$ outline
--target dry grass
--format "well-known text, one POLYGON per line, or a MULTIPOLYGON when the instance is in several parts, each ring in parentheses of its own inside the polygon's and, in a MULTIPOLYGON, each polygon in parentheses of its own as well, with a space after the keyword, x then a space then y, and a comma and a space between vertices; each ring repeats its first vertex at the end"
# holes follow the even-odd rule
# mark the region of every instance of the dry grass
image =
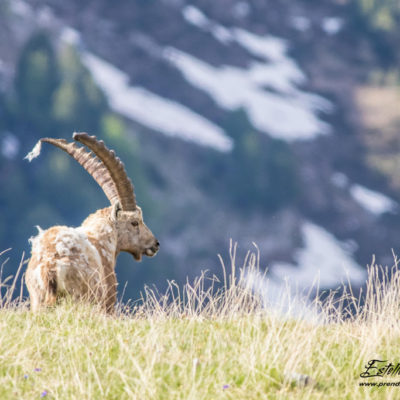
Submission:
POLYGON ((163 297, 148 288, 139 302, 117 308, 117 315, 109 318, 93 306, 65 301, 55 308, 33 315, 28 310, 27 302, 21 297, 11 302, 12 280, 0 308, 0 399, 32 399, 41 397, 63 399, 323 399, 400 398, 399 387, 359 387, 360 382, 387 382, 389 378, 360 379, 366 363, 375 357, 396 362, 400 339, 399 330, 400 275, 397 271, 397 263, 391 272, 374 266, 370 267, 364 307, 348 290, 339 303, 330 297, 323 302, 316 300, 315 305, 320 311, 315 320, 296 320, 287 316, 279 316, 264 307, 260 298, 251 292, 244 280, 247 269, 258 270, 258 253, 249 254, 243 267, 236 269, 235 250, 233 246, 229 265, 220 286, 215 278, 209 280, 205 275, 181 289, 171 281, 168 292, 163 297), (356 313, 350 318, 343 318, 349 303, 356 313))

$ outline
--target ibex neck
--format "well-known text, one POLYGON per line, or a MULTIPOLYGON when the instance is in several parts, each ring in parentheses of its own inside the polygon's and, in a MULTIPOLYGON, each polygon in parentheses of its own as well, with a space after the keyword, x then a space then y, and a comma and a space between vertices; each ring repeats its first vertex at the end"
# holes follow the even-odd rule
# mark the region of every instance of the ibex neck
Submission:
POLYGON ((111 258, 115 261, 117 254, 117 233, 114 227, 114 225, 110 218, 111 207, 101 209, 90 215, 83 221, 81 228, 87 235, 90 241, 97 247, 100 254, 111 260, 111 258))

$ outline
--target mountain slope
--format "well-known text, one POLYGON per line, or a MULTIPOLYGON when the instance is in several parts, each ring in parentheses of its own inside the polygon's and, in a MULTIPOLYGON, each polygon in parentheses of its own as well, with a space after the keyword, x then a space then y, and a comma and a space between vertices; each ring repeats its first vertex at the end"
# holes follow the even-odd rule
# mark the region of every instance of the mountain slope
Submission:
MULTIPOLYGON (((277 0, 271 8, 263 2, 250 3, 228 0, 219 2, 199 1, 188 4, 178 1, 149 2, 101 1, 83 6, 78 0, 69 2, 36 0, 28 3, 21 1, 9 3, 8 26, 21 33, 7 35, 20 47, 31 32, 40 27, 48 30, 56 46, 73 46, 107 98, 111 108, 126 119, 129 135, 140 142, 140 159, 147 174, 147 191, 153 202, 147 223, 159 234, 162 250, 156 259, 147 262, 140 278, 148 282, 159 282, 168 277, 183 281, 187 275, 193 277, 205 268, 220 273, 216 253, 227 250, 229 239, 238 240, 243 253, 254 241, 260 249, 262 261, 272 271, 271 278, 281 282, 287 273, 295 277, 300 287, 309 287, 318 271, 331 277, 322 281, 324 287, 334 288, 341 281, 345 268, 350 271, 357 286, 363 282, 363 269, 374 253, 381 264, 392 263, 391 249, 397 246, 396 235, 400 222, 398 208, 399 193, 391 189, 383 177, 368 166, 362 136, 363 125, 353 95, 379 61, 361 33, 355 36, 353 22, 346 6, 327 1, 318 5, 297 1, 293 4, 277 0), (23 19, 24 27, 15 27, 23 19)), ((5 83, 15 65, 18 52, 9 55, 1 44, 5 83)), ((119 268, 121 279, 133 281, 136 273, 119 268)), ((122 257, 119 264, 128 265, 128 260, 122 257)))

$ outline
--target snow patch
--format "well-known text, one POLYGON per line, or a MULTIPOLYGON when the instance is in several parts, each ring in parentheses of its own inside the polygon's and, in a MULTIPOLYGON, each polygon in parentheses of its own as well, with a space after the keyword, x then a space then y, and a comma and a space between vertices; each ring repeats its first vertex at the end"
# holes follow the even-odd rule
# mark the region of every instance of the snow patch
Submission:
POLYGON ((241 19, 246 17, 250 14, 251 10, 251 7, 249 3, 245 1, 240 1, 234 5, 232 10, 235 17, 241 19))
POLYGON ((349 181, 348 177, 344 174, 340 172, 336 172, 332 175, 331 179, 332 183, 336 186, 343 189, 347 187, 349 185, 349 181))
POLYGON ((334 35, 340 32, 344 24, 344 23, 342 19, 337 17, 327 17, 322 20, 322 24, 321 26, 325 33, 329 35, 334 35))
POLYGON ((288 317, 292 319, 305 320, 316 323, 322 323, 321 317, 318 311, 308 298, 306 293, 296 292, 286 283, 270 278, 259 272, 247 271, 245 285, 255 293, 261 297, 264 306, 276 315, 279 316, 288 317))
POLYGON ((55 15, 51 8, 47 6, 43 6, 37 11, 36 16, 36 17, 38 21, 41 26, 49 26, 53 23, 57 23, 55 15))
POLYGON ((286 57, 287 48, 287 44, 285 40, 272 36, 260 36, 240 28, 234 28, 233 30, 235 37, 236 41, 243 47, 247 49, 251 53, 261 57, 267 60, 276 61, 289 61, 293 64, 293 61, 286 57))
POLYGON ((21 17, 28 17, 32 16, 34 12, 33 12, 32 8, 26 1, 20 0, 13 0, 9 2, 11 7, 12 12, 21 17))
POLYGON ((301 32, 305 32, 310 29, 311 25, 311 22, 309 18, 302 16, 293 16, 291 20, 291 24, 293 28, 301 32))
POLYGON ((5 157, 9 159, 14 159, 17 155, 19 151, 20 147, 20 142, 16 135, 13 134, 9 132, 6 132, 6 133, 2 139, 1 146, 1 154, 5 157))
POLYGON ((271 265, 268 275, 249 269, 246 276, 246 285, 261 297, 265 306, 280 316, 305 320, 316 323, 324 323, 323 317, 310 297, 311 293, 316 293, 318 289, 334 289, 339 286, 351 284, 361 285, 367 280, 367 271, 362 269, 353 259, 353 254, 357 246, 354 242, 350 243, 344 243, 339 241, 330 233, 321 227, 307 221, 302 225, 302 234, 304 247, 297 249, 294 255, 295 264, 280 262, 276 262, 271 265))
POLYGON ((348 177, 344 174, 340 172, 335 172, 331 178, 332 183, 337 187, 349 191, 352 198, 367 211, 377 216, 388 212, 395 213, 399 211, 399 204, 385 195, 376 191, 367 188, 361 185, 351 183, 348 177))
POLYGON ((291 286, 300 289, 306 290, 316 285, 325 288, 333 288, 342 283, 346 283, 350 282, 359 285, 364 284, 366 277, 366 271, 361 268, 354 260, 351 252, 345 244, 339 241, 330 233, 324 229, 309 222, 304 222, 302 229, 302 234, 304 242, 304 247, 297 250, 294 256, 297 265, 281 262, 273 264, 272 269, 274 277, 279 281, 286 282, 291 286))
MULTIPOLYGON (((286 60, 275 63, 267 63, 253 62, 247 70, 231 66, 215 67, 175 48, 169 47, 164 50, 164 56, 167 61, 181 71, 185 78, 194 86, 208 93, 220 107, 231 110, 245 108, 251 121, 256 128, 276 138, 290 141, 311 139, 320 134, 325 134, 330 131, 330 127, 316 116, 316 111, 325 111, 330 108, 330 103, 321 97, 297 90, 294 84, 302 80, 303 76, 293 63, 286 60), (265 89, 266 85, 282 93, 269 92, 265 89)), ((270 48, 262 51, 264 55, 278 59, 283 55, 277 45, 270 48)), ((261 53, 259 45, 254 42, 250 45, 253 52, 261 53)), ((241 33, 242 41, 245 36, 241 33)))
POLYGON ((188 6, 183 7, 182 12, 184 19, 191 24, 200 28, 207 28, 210 23, 210 21, 205 15, 205 14, 196 7, 190 5, 186 5, 188 6))
POLYGON ((193 6, 189 5, 182 8, 182 14, 185 20, 192 25, 197 27, 206 32, 210 32, 217 40, 224 44, 227 44, 233 41, 233 37, 229 29, 221 25, 214 22, 207 17, 201 10, 193 6))
POLYGON ((304 74, 294 61, 287 55, 288 47, 285 40, 270 35, 266 36, 258 35, 240 28, 233 28, 229 29, 211 20, 199 8, 190 5, 183 7, 182 12, 185 19, 191 24, 206 32, 210 32, 216 39, 225 44, 235 42, 244 48, 252 55, 265 60, 263 63, 252 59, 247 70, 231 66, 214 67, 182 51, 170 47, 165 50, 165 58, 183 73, 186 79, 193 85, 206 92, 222 107, 230 110, 241 107, 246 110, 253 125, 258 129, 274 137, 285 140, 309 140, 319 135, 329 133, 331 127, 316 116, 319 111, 328 112, 332 110, 332 104, 322 97, 299 90, 297 86, 305 83, 306 79, 304 74), (271 88, 274 92, 267 92, 271 88))
POLYGON ((388 212, 395 212, 398 208, 398 204, 394 201, 385 195, 367 188, 358 184, 354 184, 350 189, 350 194, 358 203, 372 214, 379 215, 388 212))
POLYGON ((224 44, 227 44, 233 41, 233 36, 228 28, 216 23, 211 20, 199 9, 191 5, 188 5, 182 8, 182 14, 185 20, 192 25, 197 27, 206 32, 210 32, 217 40, 224 44))
POLYGON ((141 87, 129 85, 129 76, 111 64, 92 54, 85 52, 81 54, 83 62, 91 72, 96 82, 104 91, 108 97, 111 107, 118 113, 128 118, 136 121, 150 128, 168 135, 181 138, 202 145, 212 147, 220 151, 226 152, 231 150, 233 145, 231 139, 227 137, 222 129, 205 118, 179 103, 161 97, 141 87))
POLYGON ((224 44, 232 43, 233 39, 233 38, 232 34, 230 30, 220 25, 214 25, 210 30, 214 37, 219 41, 224 44))
POLYGON ((81 41, 81 37, 79 32, 76 30, 70 27, 64 27, 61 33, 60 39, 64 42, 71 45, 76 46, 80 45, 81 41))

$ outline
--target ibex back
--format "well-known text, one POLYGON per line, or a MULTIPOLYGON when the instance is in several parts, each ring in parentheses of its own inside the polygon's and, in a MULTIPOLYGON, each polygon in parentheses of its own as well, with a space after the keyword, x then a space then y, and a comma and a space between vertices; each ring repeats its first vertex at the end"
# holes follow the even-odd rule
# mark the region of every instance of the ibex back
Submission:
POLYGON ((44 231, 39 228, 39 234, 30 240, 32 244, 32 253, 26 273, 26 282, 29 292, 32 310, 36 311, 42 306, 50 306, 55 304, 58 298, 67 294, 76 299, 85 299, 99 303, 106 312, 113 312, 117 294, 117 282, 115 272, 116 259, 121 250, 130 253, 140 262, 142 255, 154 256, 159 248, 159 243, 147 226, 143 222, 142 211, 136 203, 133 186, 120 159, 94 136, 90 136, 85 133, 74 133, 73 138, 88 147, 78 147, 74 142, 69 143, 63 139, 42 138, 27 157, 30 161, 39 155, 42 142, 50 143, 68 153, 93 177, 103 190, 112 205, 107 208, 101 209, 92 214, 77 228, 62 226, 55 226, 44 231))

